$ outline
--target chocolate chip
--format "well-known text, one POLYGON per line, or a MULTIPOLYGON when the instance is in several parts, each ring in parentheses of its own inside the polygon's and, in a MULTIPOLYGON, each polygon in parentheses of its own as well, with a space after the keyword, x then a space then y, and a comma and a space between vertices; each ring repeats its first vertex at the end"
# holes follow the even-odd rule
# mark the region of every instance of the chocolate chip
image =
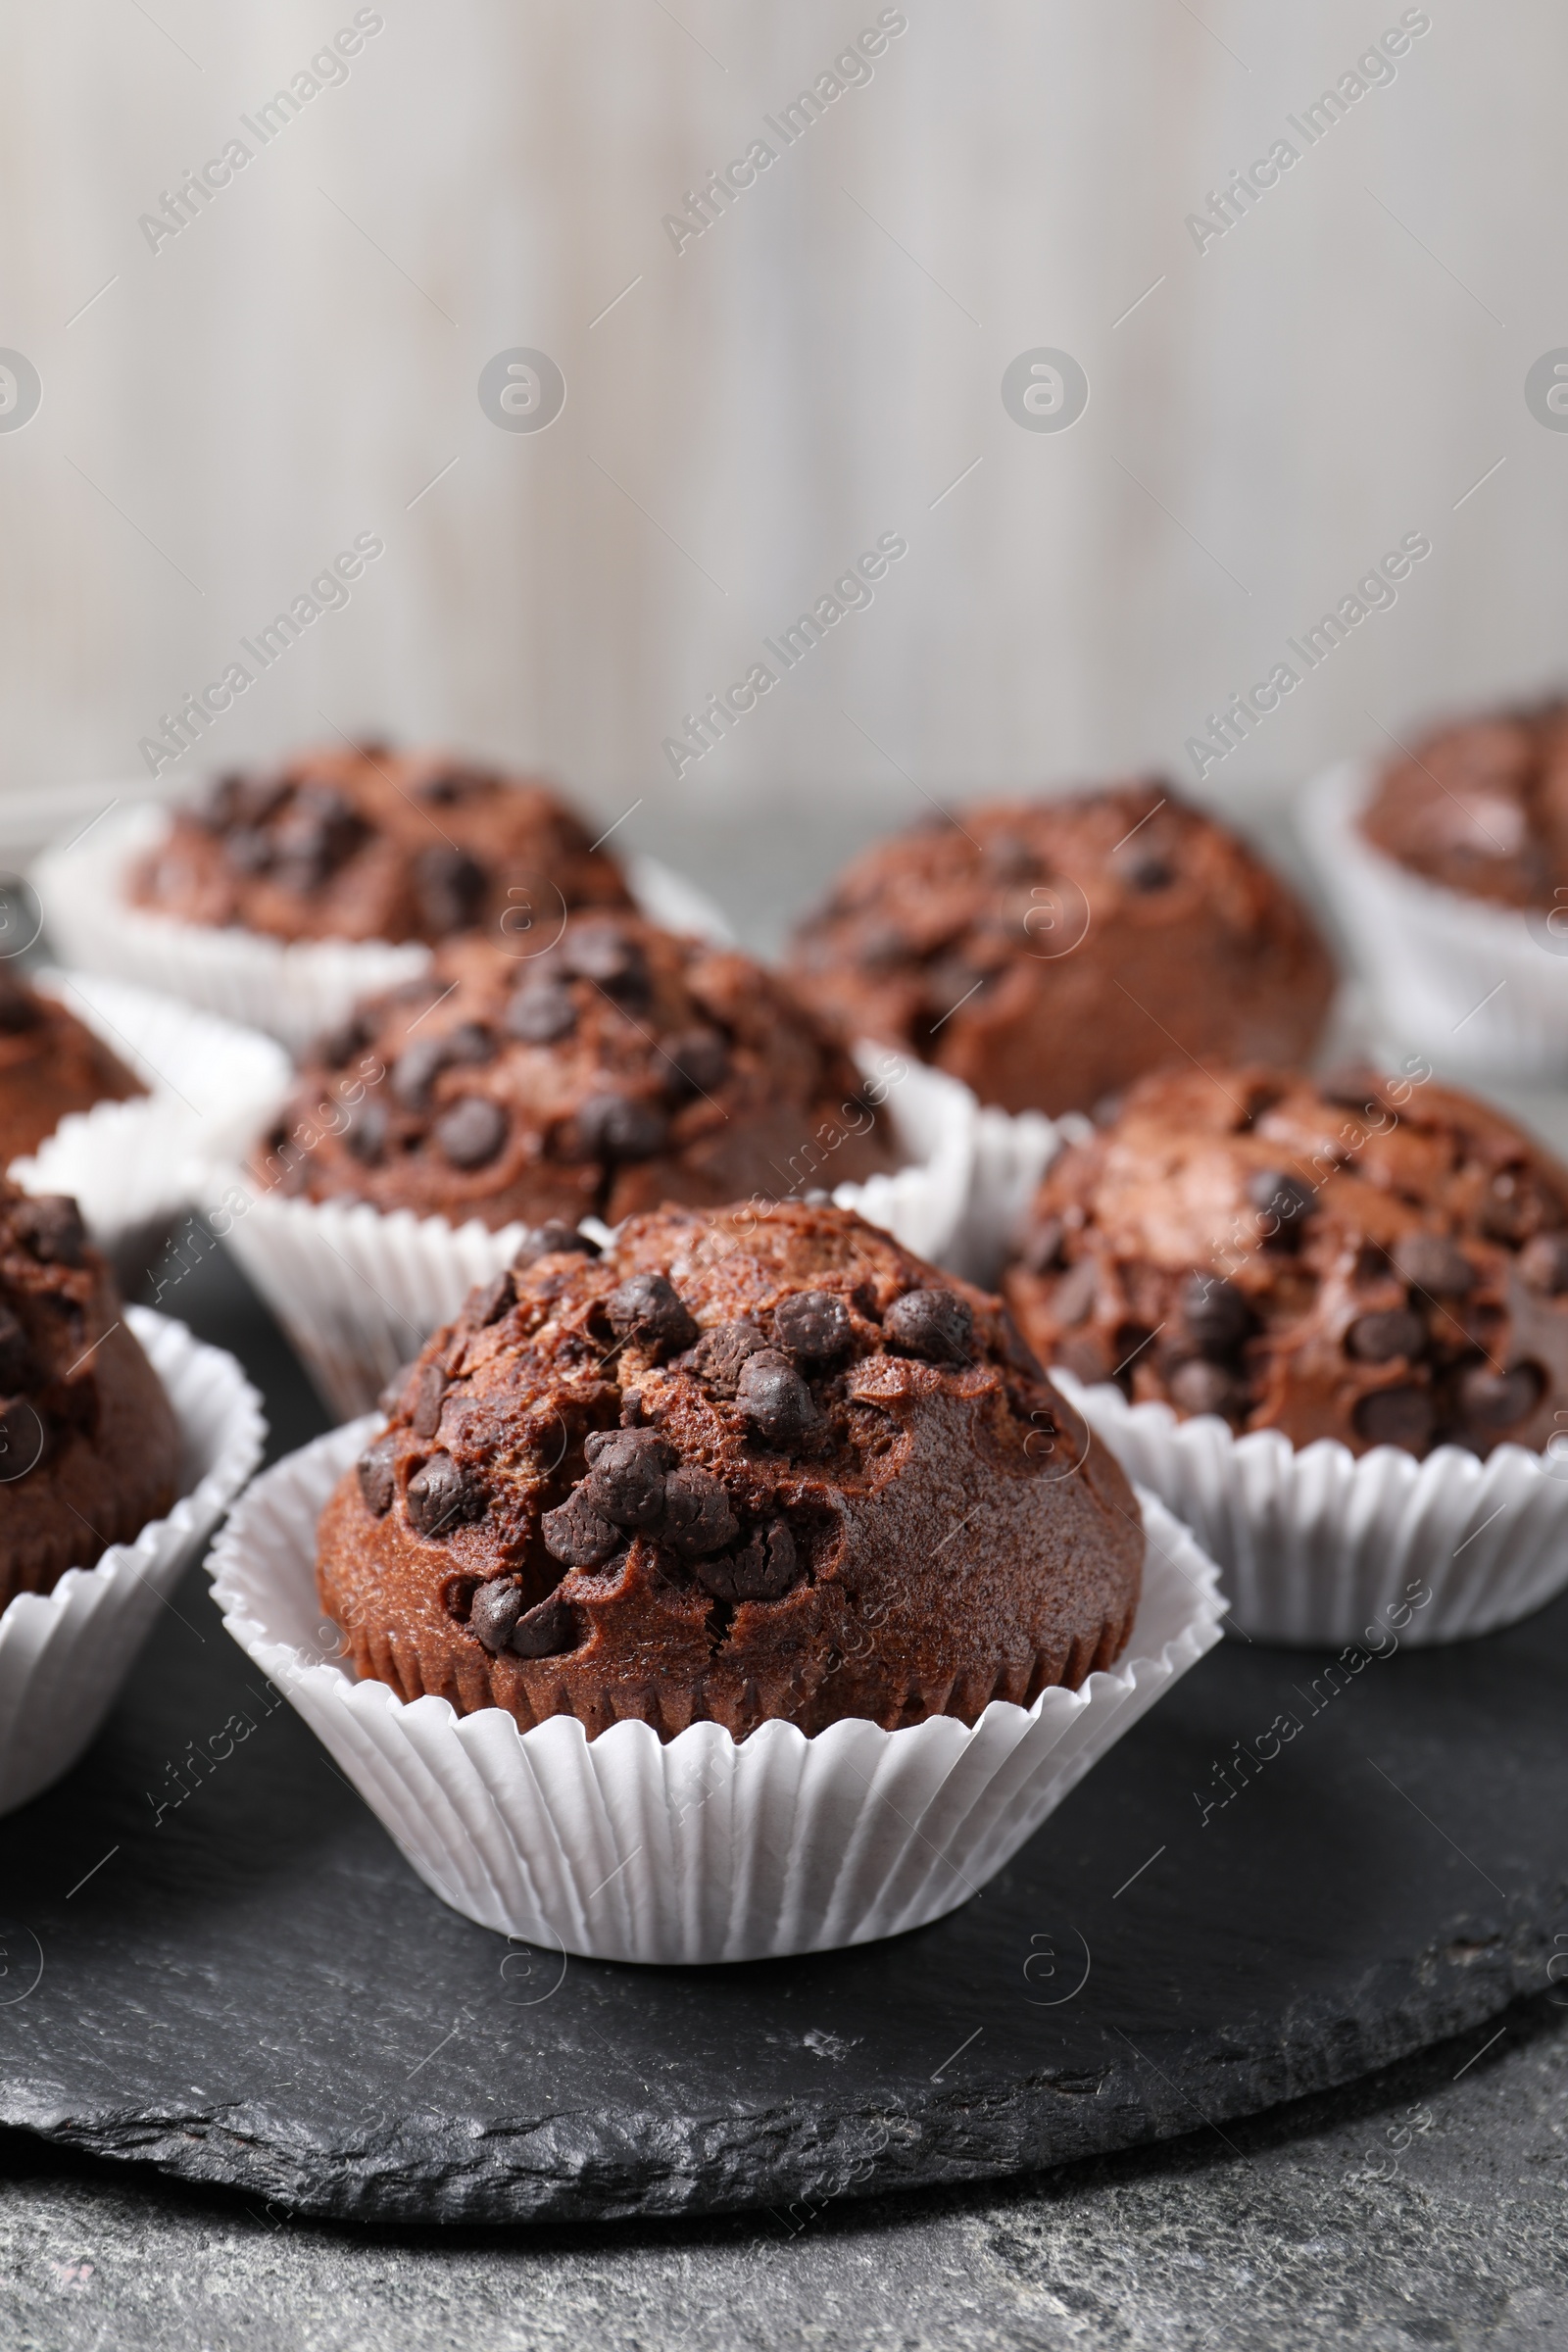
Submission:
POLYGON ((1027 1271, 1037 1275, 1043 1275, 1055 1269, 1059 1265, 1064 1238, 1064 1228, 1061 1218, 1048 1216, 1032 1228, 1026 1236, 1020 1250, 1020 1260, 1027 1271))
POLYGON ((419 1360, 416 1356, 409 1359, 394 1373, 378 1395, 377 1407, 384 1415, 391 1417, 401 1413, 404 1391, 419 1360))
POLYGON ((460 1099, 434 1125, 434 1138, 451 1163, 465 1171, 484 1165, 495 1158, 507 1138, 508 1127, 507 1114, 500 1104, 484 1097, 470 1096, 460 1099))
POLYGON ((648 986, 646 959, 641 946, 614 918, 587 916, 568 922, 558 952, 564 971, 589 980, 612 995, 639 994, 648 986))
POLYGON ((464 1311, 466 1319, 478 1329, 484 1329, 498 1321, 514 1304, 515 1293, 512 1272, 505 1269, 469 1296, 464 1311))
POLYGON ((422 851, 415 862, 412 882, 422 924, 438 936, 470 928, 477 920, 484 902, 486 884, 484 870, 469 854, 453 846, 434 844, 422 851))
POLYGON ((509 1647, 513 1633, 522 1613, 523 1595, 521 1586, 510 1577, 503 1576, 481 1583, 472 1595, 466 1621, 470 1631, 491 1654, 499 1655, 509 1647))
POLYGON ((434 1436, 439 1425, 447 1385, 447 1375, 441 1364, 433 1362, 422 1366, 416 1377, 410 1415, 411 1425, 416 1435, 425 1439, 434 1436))
POLYGON ((1460 1409, 1465 1422, 1474 1429, 1489 1430, 1508 1428, 1525 1419, 1538 1403, 1545 1388, 1544 1376, 1534 1363, 1524 1362, 1499 1373, 1485 1364, 1475 1364, 1464 1370, 1459 1383, 1460 1409))
POLYGON ((1275 1217, 1282 1226, 1291 1224, 1307 1214, 1315 1204, 1314 1189, 1301 1179, 1284 1170, 1266 1168, 1253 1171, 1247 1179, 1246 1190, 1250 1203, 1263 1215, 1275 1217))
POLYGON ((606 1310, 618 1340, 635 1339, 640 1346, 662 1346, 674 1350, 695 1345, 699 1335, 697 1325, 665 1276, 655 1271, 632 1276, 613 1291, 606 1301, 606 1310))
POLYGON ((1354 1428, 1363 1441, 1372 1446, 1390 1445, 1420 1453, 1430 1442, 1435 1420, 1434 1404, 1427 1390, 1403 1385, 1373 1392, 1359 1398, 1352 1416, 1354 1428))
POLYGON ((1520 1277, 1530 1289, 1546 1296, 1554 1296, 1568 1290, 1568 1233, 1553 1232, 1537 1234, 1521 1251, 1518 1263, 1520 1277))
POLYGON ((525 1657, 542 1657, 562 1654, 576 1647, 580 1639, 575 1612, 556 1595, 550 1595, 520 1617, 512 1632, 510 1646, 514 1654, 525 1657))
POLYGON ((674 1034, 664 1045, 662 1072, 666 1094, 679 1101, 694 1095, 709 1095, 721 1086, 730 1072, 729 1044, 715 1029, 694 1028, 674 1034))
POLYGON ((193 821, 203 829, 213 833, 222 832, 233 820, 237 795, 245 780, 243 770, 229 770, 212 778, 191 805, 189 812, 193 821))
POLYGON ((765 1348, 748 1357, 739 1375, 735 1396, 745 1417, 763 1438, 774 1445, 787 1446, 800 1438, 817 1419, 816 1409, 805 1380, 787 1357, 775 1350, 765 1348))
POLYGON ((909 958, 913 951, 909 940, 902 930, 892 923, 885 922, 870 926, 862 936, 856 950, 857 959, 862 968, 870 972, 886 971, 896 968, 909 958))
POLYGON ((385 1104, 368 1099, 351 1109, 344 1137, 345 1150, 362 1164, 369 1167, 380 1163, 385 1153, 389 1130, 389 1119, 385 1104))
POLYGON ((984 843, 983 856, 986 870, 999 881, 1014 883, 1032 879, 1041 871, 1041 861, 1027 842, 1017 835, 1003 833, 984 843))
POLYGON ((1189 1277, 1182 1294, 1181 1310, 1184 1323, 1192 1341, 1205 1356, 1220 1357, 1231 1355, 1247 1336, 1252 1317, 1245 1295, 1232 1283, 1224 1278, 1196 1272, 1189 1277))
POLYGON ((469 1475, 444 1450, 432 1455, 408 1482, 406 1496, 409 1518, 416 1533, 427 1539, 450 1536, 461 1522, 481 1516, 485 1506, 483 1494, 469 1475))
POLYGON ((0 1304, 0 1391, 10 1393, 28 1384, 36 1370, 24 1325, 12 1310, 0 1304))
POLYGON ((607 1091, 589 1098, 578 1110, 576 1122, 581 1148, 587 1157, 615 1161, 648 1159, 663 1149, 668 1139, 668 1121, 659 1104, 628 1095, 607 1091))
POLYGON ((702 1562, 695 1570, 696 1581, 714 1597, 735 1601, 774 1600, 783 1596, 797 1580, 799 1569, 797 1547, 787 1524, 776 1520, 765 1529, 757 1529, 739 1551, 702 1562))
POLYGON ((584 1449, 591 1474, 582 1490, 592 1510, 621 1529, 653 1528, 663 1518, 665 1474, 675 1466, 677 1455, 667 1441, 650 1429, 625 1429, 590 1434, 584 1449))
POLYGON ((593 1258, 600 1254, 599 1245, 563 1220, 550 1220, 526 1230, 513 1260, 514 1267, 521 1271, 545 1255, 563 1252, 579 1253, 593 1258))
POLYGON ((272 846, 285 885, 304 891, 318 890, 357 848, 368 829, 351 801, 335 786, 308 783, 300 786, 273 829, 272 846))
POLYGON ((664 1511, 660 1540, 683 1559, 697 1559, 721 1550, 735 1540, 739 1528, 725 1489, 714 1477, 700 1468, 690 1466, 674 1469, 664 1482, 664 1511))
POLYGON ((1332 1071, 1316 1081, 1318 1092, 1323 1100, 1338 1106, 1351 1108, 1364 1113, 1380 1107, 1379 1083, 1374 1073, 1356 1064, 1332 1071))
POLYGON ((1128 887, 1138 892, 1151 894, 1168 887, 1175 879, 1176 869, 1170 860, 1150 850, 1139 849, 1115 859, 1115 870, 1128 887))
POLYGON ((360 1491, 367 1507, 377 1517, 384 1516, 391 1506, 396 1493, 395 1464, 396 1439, 389 1433, 375 1442, 359 1457, 357 1468, 360 1491))
POLYGON ((0 1033, 19 1034, 37 1026, 43 1018, 43 1006, 26 991, 7 975, 0 978, 0 1033))
POLYGON ((224 860, 239 873, 250 876, 265 874, 274 865, 275 858, 272 842, 269 835, 258 828, 243 826, 230 831, 223 840, 224 860))
POLYGON ((1095 1301, 1099 1285, 1098 1268, 1095 1259, 1085 1258, 1070 1267, 1060 1280, 1050 1302, 1050 1311, 1060 1326, 1070 1328, 1082 1322, 1089 1313, 1095 1301))
POLYGON ((1183 1412, 1194 1415, 1212 1414, 1227 1416, 1237 1408, 1241 1396, 1239 1385, 1223 1368, 1202 1358, 1195 1358, 1181 1364, 1170 1375, 1168 1385, 1172 1399, 1183 1412))
POLYGON ((733 1397, 745 1360, 767 1346, 762 1334, 755 1325, 743 1321, 732 1321, 706 1332, 683 1363, 721 1396, 733 1397))
POLYGON ((1401 1236, 1389 1255, 1397 1276, 1413 1288, 1438 1296, 1462 1296, 1473 1287, 1476 1272, 1454 1242, 1445 1235, 1416 1230, 1401 1236))
POLYGON ((809 1361, 829 1361, 849 1348, 853 1336, 852 1318, 843 1299, 825 1292, 809 1291, 783 1298, 774 1309, 774 1330, 779 1341, 789 1351, 809 1361))
POLYGON ((481 1066, 493 1060, 498 1051, 498 1041, 494 1031, 485 1022, 469 1019, 457 1024, 447 1035, 445 1042, 448 1062, 456 1066, 481 1066))
POLYGON ((10 1211, 13 1233, 36 1259, 77 1267, 82 1266, 86 1233, 75 1201, 66 1196, 46 1196, 19 1200, 10 1211))
POLYGON ((544 1046, 559 1041, 573 1033, 577 1019, 577 1009, 570 992, 561 981, 539 976, 524 983, 511 998, 503 1021, 509 1035, 522 1042, 544 1046))
POLYGON ((352 1017, 324 1033, 318 1041, 315 1051, 316 1057, 326 1067, 335 1070, 341 1069, 370 1043, 371 1033, 360 1018, 352 1017))
POLYGON ((595 1511, 585 1487, 580 1485, 562 1505, 544 1515, 541 1524, 544 1543, 552 1556, 573 1567, 591 1567, 604 1563, 624 1545, 625 1538, 618 1528, 595 1511))
POLYGON ((437 806, 451 806, 461 801, 490 792, 495 788, 495 778, 483 771, 470 768, 457 767, 444 770, 423 779, 416 788, 420 799, 437 806))
POLYGON ((900 1348, 932 1361, 967 1361, 972 1336, 973 1315, 970 1305, 956 1293, 943 1289, 916 1289, 895 1300, 884 1315, 884 1329, 900 1348))
POLYGON ((1345 1334, 1345 1348, 1352 1357, 1365 1362, 1383 1362, 1401 1357, 1414 1359, 1424 1351, 1427 1336, 1423 1319, 1407 1307, 1368 1312, 1355 1319, 1345 1334))
POLYGON ((390 1086, 395 1099, 406 1108, 419 1113, 429 1107, 434 1081, 450 1058, 447 1040, 435 1035, 426 1035, 408 1044, 399 1054, 391 1069, 390 1086))

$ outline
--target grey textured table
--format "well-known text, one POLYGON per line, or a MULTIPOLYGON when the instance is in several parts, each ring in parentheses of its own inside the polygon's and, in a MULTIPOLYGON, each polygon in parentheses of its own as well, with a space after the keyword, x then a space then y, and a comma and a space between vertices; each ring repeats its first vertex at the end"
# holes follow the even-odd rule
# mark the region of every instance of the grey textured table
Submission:
MULTIPOLYGON (((0 2345, 116 2352, 116 2347, 310 2347, 317 2352, 551 2346, 1023 2346, 1248 2347, 1568 2346, 1568 1988, 1338 2092, 1189 2138, 998 2187, 675 2227, 562 2231, 374 2231, 293 2223, 228 2195, 200 2196, 139 2172, 75 2161, 20 2136, 0 2141, 0 2345)), ((780 841, 745 863, 738 831, 715 819, 663 822, 645 842, 714 888, 760 945, 775 939, 787 909, 886 811, 846 811, 841 841, 780 841)))

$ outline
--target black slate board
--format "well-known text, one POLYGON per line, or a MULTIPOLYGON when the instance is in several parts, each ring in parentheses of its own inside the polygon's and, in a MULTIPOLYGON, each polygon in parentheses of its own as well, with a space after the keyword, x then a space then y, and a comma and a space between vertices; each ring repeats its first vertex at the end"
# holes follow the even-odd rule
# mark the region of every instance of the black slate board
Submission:
MULTIPOLYGON (((1456 1649, 1376 1659, 1333 1685, 1319 1656, 1222 1645, 1136 1729, 979 1898, 931 1929, 843 1954, 713 1970, 635 1970, 532 1952, 471 1926, 427 1893, 303 1727, 223 1633, 198 1571, 162 1618, 128 1693, 91 1754, 65 1784, 0 1825, 0 2124, 243 2191, 284 2209, 390 2222, 645 2216, 765 2205, 791 2230, 835 2197, 1008 2173, 1200 2128, 1338 2082, 1472 2025, 1568 1972, 1568 1598, 1513 1632, 1456 1649), (177 1806, 171 1769, 239 1712, 255 1730, 177 1806), (1244 1779, 1234 1759, 1285 1713, 1302 1729, 1244 1779)), ((236 1276, 210 1260, 166 1302, 243 1353, 268 1394, 279 1452, 322 1426, 300 1373, 236 1276)))

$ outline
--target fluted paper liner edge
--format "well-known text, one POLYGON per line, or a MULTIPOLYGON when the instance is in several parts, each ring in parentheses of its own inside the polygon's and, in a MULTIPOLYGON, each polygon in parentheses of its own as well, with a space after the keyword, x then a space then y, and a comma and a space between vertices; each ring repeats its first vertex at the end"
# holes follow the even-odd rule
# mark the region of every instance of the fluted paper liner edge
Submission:
POLYGON ((130 1672, 158 1611, 260 1461, 267 1432, 260 1399, 231 1354, 196 1341, 184 1326, 142 1306, 127 1306, 124 1318, 148 1355, 174 1410, 182 1436, 182 1494, 166 1518, 149 1523, 132 1542, 110 1546, 92 1568, 68 1570, 48 1594, 18 1593, 0 1613, 0 1816, 30 1800, 71 1769, 95 1737, 130 1672))
POLYGON ((1568 1461, 1504 1444, 1483 1461, 1462 1447, 1440 1446, 1422 1461, 1400 1448, 1382 1446, 1361 1456, 1327 1438, 1298 1449, 1277 1430, 1237 1435, 1213 1415, 1181 1420, 1162 1402, 1128 1403, 1114 1385, 1085 1386, 1057 1366, 1051 1376, 1135 1481, 1156 1493, 1219 1565, 1234 1629, 1253 1640, 1288 1646, 1382 1645, 1392 1634, 1403 1647, 1457 1642, 1498 1630, 1536 1611, 1568 1586, 1568 1461))
POLYGON ((405 1701, 380 1682, 354 1682, 336 1660, 338 1630, 320 1616, 314 1576, 317 1519, 332 1488, 378 1421, 368 1416, 291 1455, 254 1485, 213 1550, 214 1592, 230 1634, 304 1717, 432 1892, 480 1925, 558 1952, 650 1964, 736 1961, 840 1947, 903 1932, 944 1915, 980 1888, 1118 1738, 1220 1638, 1222 1609, 1215 1567, 1154 1496, 1143 1497, 1148 1542, 1143 1597, 1124 1657, 1074 1691, 1050 1688, 1028 1708, 994 1700, 972 1728, 949 1717, 887 1733, 866 1720, 842 1721, 809 1739, 787 1722, 768 1722, 739 1744, 718 1725, 699 1723, 665 1743, 645 1723, 620 1722, 590 1741, 576 1718, 557 1717, 524 1733, 496 1707, 462 1717, 441 1697, 405 1701))

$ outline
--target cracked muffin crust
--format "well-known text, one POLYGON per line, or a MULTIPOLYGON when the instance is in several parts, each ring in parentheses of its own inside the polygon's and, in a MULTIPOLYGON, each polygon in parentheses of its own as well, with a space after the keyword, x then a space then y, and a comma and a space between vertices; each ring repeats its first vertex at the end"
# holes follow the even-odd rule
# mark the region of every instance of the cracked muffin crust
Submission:
POLYGON ((1568 702, 1552 700, 1441 726, 1383 767, 1361 820, 1361 831, 1382 854, 1439 885, 1502 906, 1558 909, 1568 892, 1568 702))
POLYGON ((982 1101, 1011 1111, 1088 1109, 1149 1069, 1188 1060, 1306 1060, 1320 1035, 1334 988, 1333 964, 1300 905, 1242 841, 1157 781, 1140 781, 1053 801, 985 804, 926 822, 873 846, 845 868, 824 906, 797 931, 788 969, 802 995, 853 1033, 898 1043, 968 1084, 982 1101))
POLYGON ((889 1730, 946 1713, 971 1724, 993 1697, 1027 1703, 1053 1682, 1075 1687, 1124 1648, 1139 1599, 1145 1540, 1128 1480, 1023 1351, 997 1300, 934 1271, 849 1211, 791 1203, 708 1213, 676 1208, 631 1220, 606 1256, 560 1231, 533 1236, 516 1268, 471 1295, 457 1322, 431 1340, 391 1401, 388 1422, 330 1498, 318 1527, 318 1589, 362 1676, 381 1679, 407 1698, 434 1691, 464 1713, 496 1704, 525 1729, 556 1713, 576 1716, 591 1738, 620 1719, 645 1720, 665 1740, 699 1719, 719 1722, 737 1739, 779 1717, 811 1734, 841 1717, 867 1717, 889 1730))
POLYGON ((272 771, 232 771, 217 778, 201 802, 176 810, 167 839, 138 863, 131 884, 132 903, 195 925, 240 927, 278 938, 436 943, 456 934, 489 928, 495 935, 557 921, 564 910, 581 906, 630 904, 614 858, 593 849, 583 824, 546 786, 432 753, 398 754, 377 743, 305 753, 272 771))
POLYGON ((611 1222, 667 1200, 716 1204, 751 1194, 782 1195, 810 1184, 856 1181, 898 1162, 886 1112, 872 1107, 850 1056, 776 977, 742 954, 668 933, 629 913, 573 916, 554 949, 522 961, 485 941, 451 942, 422 978, 369 1004, 309 1058, 290 1105, 253 1164, 263 1179, 314 1200, 343 1200, 491 1226, 597 1213, 611 1222))
POLYGON ((79 1018, 0 965, 0 1171, 18 1157, 30 1152, 70 1114, 90 1109, 99 1101, 131 1099, 146 1090, 79 1018))
POLYGON ((1004 1276, 1004 1293, 1036 1352, 1090 1383, 1115 1378, 1131 1401, 1165 1400, 1181 1415, 1217 1413, 1238 1430, 1278 1428, 1297 1446, 1333 1437, 1357 1453, 1391 1443, 1420 1455, 1440 1442, 1484 1454, 1504 1441, 1539 1449, 1568 1425, 1568 1170, 1495 1112, 1446 1086, 1353 1069, 1318 1080, 1253 1069, 1152 1077, 1134 1089, 1107 1128, 1062 1152, 1041 1187, 1020 1259, 1004 1276))
POLYGON ((138 1342, 122 1321, 121 1299, 107 1261, 87 1241, 74 1201, 62 1197, 29 1196, 0 1183, 0 1609, 19 1592, 49 1592, 69 1567, 90 1567, 112 1544, 132 1541, 148 1522, 168 1514, 176 1497, 180 1444, 173 1411, 138 1342))

